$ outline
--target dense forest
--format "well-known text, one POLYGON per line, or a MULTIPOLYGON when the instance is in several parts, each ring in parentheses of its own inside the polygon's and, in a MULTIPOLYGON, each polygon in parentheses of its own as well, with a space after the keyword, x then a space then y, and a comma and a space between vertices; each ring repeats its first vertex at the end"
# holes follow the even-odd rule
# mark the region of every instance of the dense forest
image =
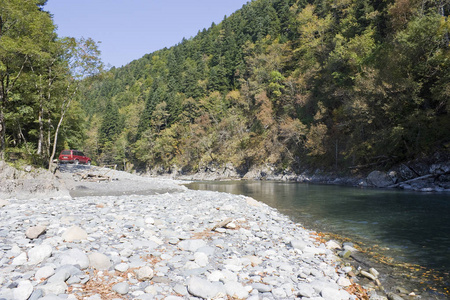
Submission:
MULTIPOLYGON (((450 85, 449 2, 442 0, 253 0, 229 17, 170 48, 162 49, 134 61, 125 66, 75 80, 77 87, 70 110, 63 121, 58 148, 82 148, 99 164, 119 164, 127 169, 158 169, 166 173, 176 166, 186 172, 194 172, 209 166, 221 166, 231 163, 238 171, 245 172, 252 166, 271 165, 278 169, 297 171, 312 167, 333 170, 366 165, 386 167, 406 160, 450 149, 450 85)), ((29 74, 8 102, 2 99, 2 111, 7 111, 5 147, 33 147, 38 152, 42 132, 53 132, 63 97, 46 105, 45 92, 28 84, 49 80, 44 62, 39 73, 32 73, 29 60, 24 64, 29 74), (42 96, 46 106, 42 126, 38 121, 39 100, 42 96)), ((4 68, 1 64, 0 79, 5 83, 4 68)), ((55 89, 66 85, 53 83, 55 89)), ((15 64, 16 72, 20 72, 20 64, 15 64)))
POLYGON ((59 38, 55 32, 55 26, 49 13, 43 10, 47 0, 0 0, 0 159, 19 160, 42 166, 50 166, 59 149, 69 144, 81 146, 84 120, 78 112, 81 111, 77 101, 81 80, 87 76, 92 76, 101 72, 102 68, 97 45, 92 39, 59 38))

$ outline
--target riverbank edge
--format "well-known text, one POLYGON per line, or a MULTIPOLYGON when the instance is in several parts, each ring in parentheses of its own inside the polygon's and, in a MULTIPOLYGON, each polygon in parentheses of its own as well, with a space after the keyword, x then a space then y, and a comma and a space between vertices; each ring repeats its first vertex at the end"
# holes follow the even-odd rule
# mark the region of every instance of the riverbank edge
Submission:
MULTIPOLYGON (((68 195, 70 191, 65 187, 70 187, 71 190, 81 187, 88 189, 93 186, 99 187, 111 193, 111 189, 115 189, 121 183, 129 188, 134 188, 128 184, 134 180, 141 186, 146 183, 156 181, 159 179, 145 177, 115 170, 111 172, 111 180, 107 182, 86 182, 79 179, 74 181, 74 176, 80 175, 70 174, 67 176, 54 176, 44 171, 28 169, 25 171, 14 170, 10 168, 3 166, 3 170, 9 172, 2 172, 3 175, 8 174, 13 178, 9 180, 12 184, 13 189, 24 186, 30 186, 34 187, 40 183, 52 178, 52 185, 43 187, 49 189, 50 195, 43 192, 43 189, 36 190, 35 188, 24 190, 19 193, 22 199, 28 197, 32 199, 47 198, 73 198, 68 195)), ((338 259, 343 259, 341 266, 343 267, 349 262, 345 260, 351 257, 354 250, 351 243, 344 244, 336 242, 332 240, 321 240, 323 233, 313 230, 321 243, 331 243, 332 248, 335 252, 336 257, 341 257, 338 259)), ((370 289, 377 290, 387 295, 377 284, 378 276, 374 278, 370 278, 353 268, 352 272, 354 279, 358 275, 364 280, 371 283, 370 289)), ((164 185, 168 184, 172 188, 168 189, 158 190, 158 192, 164 191, 170 193, 170 190, 174 190, 173 187, 182 185, 188 183, 187 181, 168 180, 165 176, 159 183, 164 185)), ((9 201, 1 199, 5 199, 5 194, 0 195, 0 202, 6 203, 9 201)), ((94 172, 101 173, 106 170, 93 167, 94 172)), ((355 289, 355 292, 364 293, 367 292, 362 289, 355 289)), ((12 199, 17 197, 10 194, 7 198, 12 199)), ((184 185, 177 192, 184 190, 184 185)), ((372 274, 367 269, 365 274, 372 274)), ((263 203, 255 200, 253 200, 261 204, 263 203)), ((1 207, 8 204, 2 204, 1 207)), ((378 295, 375 297, 384 297, 378 295)), ((384 299, 382 298, 373 298, 376 299, 384 299)), ((91 170, 90 166, 87 170, 91 170)), ((1 183, 5 183, 4 179, 1 183)), ((370 266, 370 263, 365 264, 370 266)))

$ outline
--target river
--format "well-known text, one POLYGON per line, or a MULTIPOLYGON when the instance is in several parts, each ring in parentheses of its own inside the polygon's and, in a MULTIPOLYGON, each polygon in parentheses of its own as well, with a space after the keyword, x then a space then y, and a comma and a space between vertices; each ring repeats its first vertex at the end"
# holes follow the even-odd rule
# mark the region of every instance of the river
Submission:
POLYGON ((324 232, 329 232, 345 238, 349 238, 366 249, 367 253, 375 253, 379 261, 397 266, 401 265, 405 268, 399 276, 403 277, 407 271, 411 279, 418 277, 417 282, 424 282, 422 289, 431 288, 431 292, 435 287, 441 292, 446 292, 450 286, 450 204, 450 194, 420 193, 397 190, 366 189, 340 186, 263 181, 224 181, 220 182, 196 182, 187 186, 192 189, 210 190, 250 196, 271 206, 308 228, 324 232), (408 270, 416 270, 413 274, 408 270))

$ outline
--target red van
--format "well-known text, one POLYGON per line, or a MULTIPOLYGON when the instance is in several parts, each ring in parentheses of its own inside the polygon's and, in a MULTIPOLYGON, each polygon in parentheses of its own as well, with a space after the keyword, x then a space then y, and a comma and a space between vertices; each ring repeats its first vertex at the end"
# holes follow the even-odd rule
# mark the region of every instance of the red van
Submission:
POLYGON ((78 163, 90 165, 91 164, 91 160, 89 157, 85 156, 83 152, 76 150, 64 150, 60 153, 59 158, 59 163, 69 163, 80 164, 78 163))

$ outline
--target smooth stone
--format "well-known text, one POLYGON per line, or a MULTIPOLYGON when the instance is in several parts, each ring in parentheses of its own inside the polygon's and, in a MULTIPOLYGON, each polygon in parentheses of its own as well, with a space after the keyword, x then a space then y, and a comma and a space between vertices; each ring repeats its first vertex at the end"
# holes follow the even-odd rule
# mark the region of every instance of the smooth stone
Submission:
POLYGON ((292 240, 290 243, 293 248, 295 249, 302 250, 302 251, 306 248, 307 244, 303 241, 299 240, 292 240))
POLYGON ((42 291, 44 296, 46 296, 52 294, 56 295, 63 294, 67 291, 68 287, 66 283, 64 282, 54 282, 52 283, 48 283, 39 287, 42 291))
POLYGON ((274 288, 276 289, 272 289, 272 292, 271 290, 273 297, 275 297, 277 299, 283 299, 287 297, 287 295, 284 289, 282 288, 274 288))
POLYGON ((217 282, 215 284, 204 279, 197 277, 191 277, 188 281, 187 286, 188 284, 188 290, 191 295, 202 298, 206 299, 210 298, 223 297, 226 295, 226 291, 224 289, 222 284, 217 282))
POLYGON ((125 282, 115 284, 112 288, 112 290, 121 295, 124 295, 128 293, 129 291, 129 284, 125 282))
POLYGON ((145 266, 140 268, 135 271, 136 278, 140 281, 152 280, 150 279, 152 279, 154 275, 154 271, 149 266, 145 266))
POLYGON ((42 262, 46 259, 50 257, 52 253, 52 248, 50 245, 44 244, 45 245, 40 245, 36 246, 28 251, 28 257, 29 263, 34 264, 38 264, 42 262))
POLYGON ((369 279, 370 279, 374 281, 376 280, 376 277, 374 275, 363 270, 359 273, 362 275, 369 279))
POLYGON ((244 299, 248 297, 249 295, 248 291, 247 291, 241 283, 237 282, 230 282, 232 281, 225 283, 224 285, 227 295, 233 298, 244 299))
POLYGON ((105 255, 101 253, 96 252, 94 253, 93 253, 88 256, 89 260, 89 265, 94 268, 98 270, 108 270, 112 265, 112 264, 109 258, 105 255))
POLYGON ((64 252, 59 256, 59 260, 61 265, 79 265, 80 269, 83 270, 89 267, 89 262, 90 264, 89 258, 83 251, 77 248, 75 248, 64 252))
POLYGON ((177 284, 173 287, 173 291, 178 294, 184 296, 188 295, 188 292, 187 287, 181 284, 177 284))
POLYGON ((43 297, 43 293, 41 289, 35 289, 32 293, 28 299, 29 300, 34 300, 43 299, 46 297, 43 297))
POLYGON ((9 201, 0 199, 0 208, 1 208, 10 204, 10 202, 9 201))
POLYGON ((195 263, 199 265, 197 266, 203 267, 207 266, 209 262, 208 256, 205 253, 201 252, 195 252, 194 255, 195 263))
POLYGON ((394 293, 389 293, 387 294, 388 300, 404 300, 404 298, 394 293))
POLYGON ((265 293, 270 292, 272 291, 272 287, 269 285, 261 283, 253 283, 251 287, 261 293, 265 293))
POLYGON ((60 282, 64 282, 72 276, 74 275, 78 275, 82 273, 79 269, 74 266, 70 265, 66 265, 62 266, 56 270, 55 269, 55 274, 48 279, 48 283, 60 282))
POLYGON ((369 270, 369 274, 370 273, 377 278, 378 278, 379 274, 379 272, 374 268, 370 268, 369 270))
POLYGON ((187 251, 196 252, 198 249, 207 245, 206 242, 200 239, 195 239, 197 240, 183 240, 178 243, 178 245, 182 250, 187 251))
POLYGON ((13 259, 12 264, 12 265, 19 266, 23 265, 28 262, 27 254, 24 252, 23 252, 13 259))
POLYGON ((88 238, 87 232, 85 230, 78 226, 72 226, 63 233, 62 236, 63 239, 68 242, 71 242, 79 240, 84 240, 88 238))
POLYGON ((320 295, 327 300, 340 300, 342 299, 341 294, 339 290, 327 287, 321 291, 320 295))
POLYGON ((27 229, 25 235, 26 233, 26 237, 30 239, 35 239, 37 238, 44 233, 47 229, 47 227, 46 226, 38 225, 36 226, 34 226, 27 229))
POLYGON ((183 300, 184 298, 176 296, 169 296, 163 299, 167 300, 183 300))
POLYGON ((339 278, 337 281, 338 286, 347 287, 353 284, 351 282, 348 278, 340 277, 339 278))
POLYGON ((114 268, 116 271, 123 272, 127 271, 129 269, 129 265, 125 263, 121 263, 117 265, 114 268))
POLYGON ((24 281, 20 281, 17 287, 13 290, 14 299, 19 300, 26 300, 29 298, 33 291, 33 286, 31 282, 27 280, 22 280, 24 281))
POLYGON ((300 296, 309 298, 313 297, 316 293, 314 288, 309 284, 305 283, 301 283, 297 285, 298 293, 300 296))
POLYGON ((338 249, 342 248, 341 247, 340 244, 333 240, 331 240, 326 243, 326 248, 329 249, 333 250, 338 249))
POLYGON ((51 266, 44 266, 37 270, 35 274, 35 280, 39 281, 44 280, 48 278, 54 274, 55 272, 54 268, 51 266))

